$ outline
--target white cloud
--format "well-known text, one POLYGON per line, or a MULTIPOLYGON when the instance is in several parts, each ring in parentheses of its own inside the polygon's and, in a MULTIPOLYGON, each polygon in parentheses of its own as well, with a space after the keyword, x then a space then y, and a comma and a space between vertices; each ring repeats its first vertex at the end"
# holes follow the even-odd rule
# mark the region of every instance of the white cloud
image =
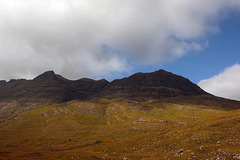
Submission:
POLYGON ((66 77, 74 79, 86 76, 88 77, 99 76, 108 76, 113 72, 124 72, 129 71, 130 67, 128 63, 129 59, 136 63, 142 63, 149 64, 172 60, 183 56, 190 51, 198 51, 203 49, 206 41, 206 36, 210 33, 216 33, 220 30, 217 25, 218 21, 230 10, 240 9, 240 0, 201 0, 197 1, 189 0, 153 0, 150 2, 146 0, 131 0, 127 1, 119 0, 13 0, 0 0, 0 79, 4 79, 24 77, 30 78, 46 70, 52 69, 66 77))
POLYGON ((200 81, 198 84, 201 88, 208 92, 213 94, 217 96, 233 99, 238 100, 240 100, 240 84, 239 86, 240 78, 240 66, 239 64, 235 64, 234 66, 228 67, 221 73, 211 78, 204 80, 200 81))

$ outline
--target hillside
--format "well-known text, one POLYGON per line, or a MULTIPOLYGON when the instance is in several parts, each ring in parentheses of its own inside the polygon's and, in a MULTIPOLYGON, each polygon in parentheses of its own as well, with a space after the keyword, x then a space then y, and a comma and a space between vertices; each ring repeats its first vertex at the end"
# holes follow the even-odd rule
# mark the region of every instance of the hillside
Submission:
MULTIPOLYGON (((158 159, 184 159, 182 160, 191 159, 240 159, 240 153, 239 149, 240 141, 240 110, 212 105, 207 106, 203 105, 190 104, 184 105, 184 100, 177 103, 174 99, 168 98, 159 100, 153 99, 138 101, 123 99, 101 99, 97 101, 84 101, 76 100, 58 104, 46 104, 24 107, 24 112, 19 114, 13 119, 0 123, 0 159, 106 159, 118 159, 116 160, 139 159, 151 160, 158 159)), ((17 110, 21 107, 17 107, 13 110, 17 110)))
POLYGON ((0 160, 16 159, 21 160, 30 159, 83 159, 133 160, 137 159, 150 160, 166 159, 164 160, 187 159, 219 159, 236 160, 240 159, 240 152, 239 148, 240 142, 240 102, 213 96, 185 78, 162 70, 150 73, 137 73, 132 76, 110 82, 103 80, 94 80, 85 78, 73 81, 65 78, 51 71, 46 72, 31 80, 22 80, 0 81, 0 160))

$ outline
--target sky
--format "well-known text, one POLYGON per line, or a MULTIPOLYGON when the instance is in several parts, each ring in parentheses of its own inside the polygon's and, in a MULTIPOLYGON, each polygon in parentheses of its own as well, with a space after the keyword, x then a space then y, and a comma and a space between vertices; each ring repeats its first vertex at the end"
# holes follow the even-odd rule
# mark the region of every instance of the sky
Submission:
POLYGON ((0 0, 0 79, 8 80, 22 78, 30 79, 48 70, 52 70, 70 79, 79 79, 85 77, 96 79, 104 78, 110 81, 117 78, 122 78, 137 72, 152 72, 161 69, 186 77, 207 91, 215 95, 232 99, 240 100, 240 70, 240 0, 154 0, 150 1, 144 0, 130 0, 126 1, 120 0, 40 0, 0 0))

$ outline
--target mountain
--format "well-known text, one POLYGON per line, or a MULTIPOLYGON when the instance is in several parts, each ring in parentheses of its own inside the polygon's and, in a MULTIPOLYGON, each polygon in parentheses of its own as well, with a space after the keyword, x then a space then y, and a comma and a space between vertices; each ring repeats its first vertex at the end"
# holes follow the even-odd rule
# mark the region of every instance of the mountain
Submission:
POLYGON ((160 70, 155 72, 149 73, 137 73, 130 76, 131 77, 115 80, 108 84, 100 94, 105 96, 126 97, 149 97, 154 98, 175 97, 189 96, 198 95, 209 95, 209 93, 208 93, 203 90, 197 85, 193 83, 187 79, 181 76, 179 76, 163 70, 160 70))
POLYGON ((86 99, 91 95, 93 95, 98 92, 102 90, 109 82, 103 79, 97 81, 90 79, 85 78, 77 80, 72 81, 65 78, 60 75, 55 74, 53 71, 48 71, 44 73, 31 80, 20 79, 18 80, 10 80, 9 82, 1 81, 0 84, 0 102, 6 101, 10 101, 15 100, 25 102, 48 102, 46 101, 63 102, 68 101, 74 99, 82 99, 80 100, 86 99))
POLYGON ((115 80, 110 83, 104 79, 98 81, 86 78, 84 78, 77 80, 69 80, 65 78, 60 75, 56 74, 52 71, 48 71, 38 76, 32 80, 18 79, 20 80, 11 80, 8 82, 4 81, 0 81, 0 102, 5 101, 16 100, 26 102, 45 102, 49 101, 60 102, 64 102, 75 99, 85 100, 90 98, 103 97, 147 97, 152 98, 175 97, 183 96, 200 95, 209 95, 195 84, 191 82, 187 79, 182 77, 163 70, 160 70, 155 72, 149 73, 137 73, 127 78, 115 80))

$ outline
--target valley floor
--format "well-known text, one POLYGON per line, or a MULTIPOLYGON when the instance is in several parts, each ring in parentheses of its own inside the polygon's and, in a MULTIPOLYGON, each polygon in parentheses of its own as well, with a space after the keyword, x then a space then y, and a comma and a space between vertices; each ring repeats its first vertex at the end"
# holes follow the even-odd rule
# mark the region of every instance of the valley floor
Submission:
POLYGON ((94 101, 80 101, 76 100, 65 103, 57 104, 46 104, 30 106, 1 106, 0 111, 1 120, 0 127, 0 159, 84 159, 88 160, 95 159, 117 159, 130 160, 135 159, 156 160, 161 159, 170 160, 181 159, 185 160, 190 159, 224 159, 228 160, 235 159, 240 159, 240 109, 231 109, 212 106, 194 105, 151 99, 139 101, 120 99, 101 99, 94 101))

